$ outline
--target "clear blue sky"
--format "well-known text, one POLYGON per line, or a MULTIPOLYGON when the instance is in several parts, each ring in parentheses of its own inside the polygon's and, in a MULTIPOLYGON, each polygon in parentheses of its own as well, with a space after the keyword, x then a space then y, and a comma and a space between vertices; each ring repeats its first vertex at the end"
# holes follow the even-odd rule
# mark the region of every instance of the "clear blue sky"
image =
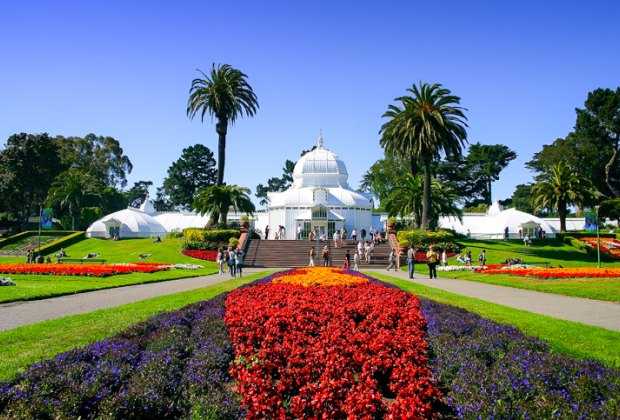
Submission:
POLYGON ((322 128, 326 147, 340 155, 348 166, 350 184, 356 189, 364 172, 382 155, 378 134, 387 106, 416 82, 440 83, 460 97, 468 112, 470 142, 507 145, 519 154, 493 186, 494 199, 510 198, 516 184, 530 182, 533 176, 523 166, 540 148, 573 130, 576 107, 582 107, 588 92, 600 87, 615 88, 620 85, 620 1, 352 1, 54 1, 1 1, 0 7, 0 141, 3 147, 9 135, 22 132, 81 137, 91 132, 117 138, 135 167, 128 181, 149 180, 160 186, 168 168, 185 147, 201 142, 217 153, 215 125, 210 119, 189 121, 185 113, 190 84, 199 68, 207 72, 213 63, 228 63, 246 73, 261 105, 256 117, 242 119, 229 129, 225 181, 252 188, 273 176, 280 176, 285 159, 297 160, 301 150, 311 148, 322 128))

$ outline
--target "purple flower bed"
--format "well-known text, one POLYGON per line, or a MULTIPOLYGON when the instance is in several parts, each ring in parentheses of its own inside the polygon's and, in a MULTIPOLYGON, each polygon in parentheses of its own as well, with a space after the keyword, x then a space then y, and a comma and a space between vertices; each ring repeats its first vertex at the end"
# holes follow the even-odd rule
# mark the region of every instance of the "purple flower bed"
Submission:
POLYGON ((97 417, 118 418, 204 418, 214 414, 221 418, 243 418, 238 396, 230 385, 229 364, 233 357, 233 350, 223 318, 225 294, 210 300, 191 305, 174 312, 161 314, 135 326, 109 339, 98 342, 84 348, 60 354, 53 359, 34 365, 12 382, 0 385, 0 417, 35 418, 97 417))
MULTIPOLYGON (((242 418, 243 414, 228 371, 234 354, 223 319, 226 293, 210 300, 191 305, 174 312, 158 315, 109 339, 65 353, 33 366, 13 381, 0 384, 0 417, 33 418, 189 418, 242 418)), ((427 337, 430 366, 444 395, 441 416, 449 418, 620 418, 620 371, 595 362, 583 362, 551 352, 545 343, 527 336, 512 327, 498 324, 461 309, 420 298, 427 324, 427 337)), ((253 283, 265 283, 271 276, 253 283)))
POLYGON ((443 393, 447 411, 443 414, 460 418, 526 418, 615 419, 620 418, 620 371, 593 361, 579 361, 550 351, 544 342, 527 336, 512 327, 498 324, 461 309, 420 298, 423 313, 427 320, 427 339, 431 368, 443 393))

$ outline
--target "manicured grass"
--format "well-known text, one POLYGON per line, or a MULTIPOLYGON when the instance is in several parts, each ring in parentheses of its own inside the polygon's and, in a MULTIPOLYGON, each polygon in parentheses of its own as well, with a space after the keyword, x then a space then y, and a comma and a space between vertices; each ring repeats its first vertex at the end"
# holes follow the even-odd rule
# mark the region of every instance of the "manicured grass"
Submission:
MULTIPOLYGON (((518 258, 527 263, 537 263, 548 262, 553 266, 561 265, 565 267, 596 267, 597 263, 596 259, 557 239, 547 239, 535 241, 535 245, 530 247, 524 246, 522 242, 518 240, 511 240, 507 242, 502 240, 482 240, 464 239, 457 242, 462 246, 461 253, 471 251, 473 263, 477 264, 477 257, 481 253, 482 249, 486 249, 487 264, 499 264, 504 262, 508 258, 518 258)), ((615 262, 608 260, 604 260, 604 266, 613 267, 620 266, 620 262, 615 262)), ((458 265, 455 257, 449 259, 449 264, 458 265)))
POLYGON ((207 268, 196 270, 177 270, 161 271, 153 273, 138 273, 119 275, 101 278, 96 277, 78 276, 32 275, 13 275, 9 276, 17 283, 17 286, 5 287, 0 288, 0 303, 24 300, 34 300, 101 289, 178 279, 213 274, 217 272, 217 264, 210 262, 200 261, 207 268))
POLYGON ((437 271, 440 277, 460 279, 510 287, 532 290, 569 296, 579 297, 616 302, 620 301, 620 278, 580 278, 558 279, 539 279, 528 277, 515 276, 500 274, 481 274, 469 272, 449 272, 437 271))
MULTIPOLYGON (((487 264, 501 264, 508 258, 519 258, 525 262, 544 266, 543 262, 548 262, 551 266, 576 267, 596 267, 597 263, 596 259, 578 251, 573 247, 555 239, 538 240, 535 246, 525 247, 520 241, 514 240, 506 242, 502 240, 460 240, 459 242, 463 247, 461 252, 471 251, 474 266, 478 264, 477 259, 482 250, 486 248, 487 264)), ((477 274, 470 272, 449 272, 439 271, 437 275, 441 277, 467 280, 544 292, 609 301, 620 301, 620 278, 595 279, 591 278, 561 279, 546 280, 498 274, 494 275, 477 274)), ((604 261, 602 267, 620 267, 620 262, 604 261)), ((448 260, 448 265, 461 265, 454 256, 448 260)))
MULTIPOLYGON (((67 256, 79 258, 91 253, 97 253, 109 263, 125 263, 141 261, 167 263, 184 263, 202 265, 205 269, 195 270, 175 270, 152 273, 137 273, 113 276, 102 278, 79 276, 31 275, 12 275, 8 276, 17 283, 17 287, 0 287, 0 302, 7 302, 21 300, 33 300, 100 289, 167 280, 213 274, 217 271, 216 263, 187 257, 179 252, 183 239, 165 239, 160 243, 153 243, 153 239, 133 239, 117 241, 111 241, 100 239, 86 239, 66 249, 67 256), (142 260, 137 256, 141 254, 152 254, 149 258, 142 260)), ((2 258, 1 262, 9 262, 2 258)))
POLYGON ((128 327, 162 311, 170 311, 201 300, 209 299, 219 294, 268 275, 270 271, 239 278, 233 278, 227 281, 199 289, 145 300, 121 306, 29 325, 0 333, 0 379, 9 379, 26 368, 30 364, 76 347, 81 347, 110 336, 128 327))
POLYGON ((479 300, 394 278, 387 275, 373 273, 374 276, 418 296, 427 298, 443 303, 460 307, 501 323, 512 325, 527 334, 547 341, 554 350, 579 359, 596 359, 612 367, 620 367, 620 332, 611 331, 603 328, 595 327, 569 321, 560 320, 479 300))

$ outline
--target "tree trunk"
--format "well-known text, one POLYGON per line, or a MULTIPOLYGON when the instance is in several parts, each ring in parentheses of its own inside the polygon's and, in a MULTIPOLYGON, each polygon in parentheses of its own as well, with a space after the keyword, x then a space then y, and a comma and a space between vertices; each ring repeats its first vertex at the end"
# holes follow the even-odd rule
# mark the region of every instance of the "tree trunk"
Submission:
POLYGON ((415 157, 413 155, 410 159, 409 166, 410 164, 410 171, 412 176, 415 177, 417 173, 417 161, 415 157))
POLYGON ((610 177, 612 168, 615 166, 618 156, 618 141, 615 141, 613 145, 613 154, 609 162, 605 166, 605 178, 606 184, 616 199, 620 197, 620 191, 612 185, 610 177))
POLYGON ((566 232, 566 223, 567 209, 566 202, 562 200, 558 200, 558 213, 560 220, 560 231, 562 232, 566 232))
POLYGON ((431 203, 431 182, 430 163, 430 159, 424 159, 424 174, 423 197, 422 218, 421 225, 421 229, 426 232, 429 228, 430 211, 431 203))
POLYGON ((221 117, 216 124, 216 131, 218 135, 218 162, 217 185, 219 186, 224 185, 223 178, 224 180, 225 158, 226 146, 227 124, 227 119, 221 117))
POLYGON ((488 178, 486 182, 487 184, 487 190, 485 193, 486 196, 485 199, 486 204, 490 206, 492 205, 491 183, 491 178, 488 178))

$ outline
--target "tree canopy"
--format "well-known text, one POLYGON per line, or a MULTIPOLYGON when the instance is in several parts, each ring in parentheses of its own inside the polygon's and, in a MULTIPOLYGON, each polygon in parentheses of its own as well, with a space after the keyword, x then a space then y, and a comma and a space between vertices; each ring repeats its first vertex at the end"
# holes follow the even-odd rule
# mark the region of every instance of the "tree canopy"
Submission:
POLYGON ((192 81, 186 112, 191 120, 199 113, 202 123, 206 114, 216 118, 216 131, 218 135, 218 158, 217 185, 223 185, 225 164, 226 140, 228 125, 234 125, 236 119, 244 115, 253 116, 259 107, 257 98, 247 80, 247 75, 227 64, 217 66, 213 63, 209 76, 198 69, 204 78, 197 78, 192 81))
POLYGON ((210 186, 216 184, 216 163, 211 150, 207 147, 201 144, 197 144, 183 149, 181 157, 168 168, 167 175, 160 190, 158 190, 159 198, 168 200, 171 207, 186 210, 190 209, 196 192, 201 188, 210 186))
MULTIPOLYGON (((451 94, 449 90, 444 88, 439 84, 429 84, 420 82, 419 86, 414 85, 406 90, 412 95, 399 97, 394 100, 401 102, 401 106, 391 104, 383 115, 388 121, 382 125, 380 132, 382 136, 380 142, 386 153, 400 156, 410 161, 421 160, 424 166, 424 187, 421 228, 425 230, 429 228, 431 205, 431 163, 439 157, 441 153, 448 155, 458 155, 462 153, 462 148, 467 140, 465 109, 460 106, 460 98, 451 94)), ((416 166, 412 163, 412 170, 416 166)))
POLYGON ((566 232, 566 219, 568 206, 573 205, 591 205, 598 194, 589 180, 577 174, 570 165, 560 162, 552 167, 550 171, 544 173, 541 180, 532 186, 532 203, 536 211, 544 208, 557 209, 560 220, 560 231, 566 232))
POLYGON ((38 215, 39 205, 45 200, 52 181, 63 171, 68 167, 62 161, 56 142, 47 133, 33 134, 20 133, 10 136, 5 147, 0 153, 0 209, 13 215, 20 221, 22 228, 26 226, 28 219, 33 213, 35 209, 38 215))

